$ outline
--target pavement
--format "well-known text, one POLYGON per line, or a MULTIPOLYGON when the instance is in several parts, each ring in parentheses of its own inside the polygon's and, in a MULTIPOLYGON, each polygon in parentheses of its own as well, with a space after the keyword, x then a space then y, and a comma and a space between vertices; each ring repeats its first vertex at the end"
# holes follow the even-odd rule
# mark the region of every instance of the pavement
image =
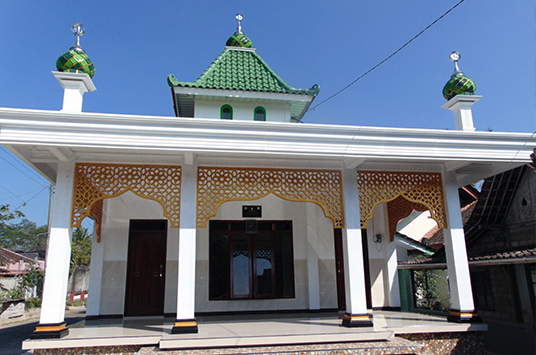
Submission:
MULTIPOLYGON (((30 354, 30 352, 24 351, 21 349, 23 340, 28 339, 38 323, 39 309, 29 311, 25 318, 20 319, 13 319, 11 323, 0 325, 0 355, 9 355, 30 354)), ((66 312, 65 319, 68 325, 84 320, 86 308, 84 307, 70 307, 66 312)))

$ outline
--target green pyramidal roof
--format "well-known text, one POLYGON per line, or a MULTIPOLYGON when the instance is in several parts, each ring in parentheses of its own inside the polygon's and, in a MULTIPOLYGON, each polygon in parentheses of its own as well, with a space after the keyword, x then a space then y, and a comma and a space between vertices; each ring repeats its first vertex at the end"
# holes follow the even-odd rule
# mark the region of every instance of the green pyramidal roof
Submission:
POLYGON ((169 75, 167 80, 170 87, 186 87, 210 89, 238 90, 243 91, 253 91, 275 93, 303 94, 316 97, 320 89, 316 84, 309 89, 301 89, 293 88, 280 78, 253 49, 235 48, 226 48, 214 61, 206 71, 194 82, 179 82, 173 74, 169 75))

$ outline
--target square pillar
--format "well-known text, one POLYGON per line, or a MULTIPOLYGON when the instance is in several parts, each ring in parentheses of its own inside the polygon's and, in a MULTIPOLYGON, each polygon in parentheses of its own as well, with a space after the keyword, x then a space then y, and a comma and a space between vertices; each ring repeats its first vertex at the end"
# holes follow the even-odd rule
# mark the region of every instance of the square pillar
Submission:
POLYGON ((54 71, 52 72, 64 90, 63 106, 61 111, 70 112, 82 112, 83 96, 85 92, 92 92, 96 90, 96 88, 88 74, 82 73, 60 72, 54 71))
POLYGON ((64 321, 70 262, 72 231, 71 222, 75 165, 75 161, 59 161, 56 181, 48 245, 43 296, 40 319, 35 331, 31 335, 31 339, 54 338, 59 338, 69 334, 64 321))
POLYGON ((475 312, 467 253, 458 190, 458 186, 455 172, 445 171, 443 175, 444 183, 444 191, 448 229, 444 229, 444 239, 449 281, 450 297, 450 314, 447 319, 452 322, 460 322, 469 323, 482 321, 475 312))
POLYGON ((195 319, 195 281, 196 259, 196 217, 197 195, 197 165, 182 165, 182 172, 180 214, 179 244, 178 257, 177 310, 176 319, 172 330, 172 334, 186 333, 198 333, 197 323, 195 319))
POLYGON ((372 315, 368 312, 366 298, 365 275, 360 218, 360 211, 356 171, 353 169, 343 169, 343 176, 344 206, 344 217, 345 227, 342 234, 345 272, 345 279, 346 311, 341 325, 348 327, 368 327, 373 325, 372 320, 372 315))
POLYGON ((442 108, 450 110, 454 113, 456 130, 469 131, 476 131, 473 123, 472 109, 472 105, 473 105, 480 100, 482 96, 474 95, 456 95, 446 103, 442 107, 442 108))

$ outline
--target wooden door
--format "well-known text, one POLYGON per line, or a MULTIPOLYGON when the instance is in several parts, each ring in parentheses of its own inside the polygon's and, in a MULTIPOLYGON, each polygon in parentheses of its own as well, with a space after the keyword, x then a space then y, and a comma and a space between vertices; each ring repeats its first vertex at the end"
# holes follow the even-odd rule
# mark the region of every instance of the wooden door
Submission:
MULTIPOLYGON (((337 290, 338 310, 346 310, 345 295, 344 262, 344 257, 342 237, 342 229, 334 229, 335 253, 336 270, 337 290)), ((362 229, 362 242, 364 265, 367 308, 372 308, 371 295, 371 287, 370 272, 368 251, 367 234, 366 229, 362 229)))
POLYGON ((126 298, 125 301, 125 316, 146 316, 163 315, 164 307, 165 275, 167 227, 167 220, 131 220, 130 223, 127 268, 126 298))
POLYGON ((346 310, 345 297, 345 291, 344 268, 344 259, 342 237, 342 229, 334 229, 335 249, 336 275, 337 286, 337 290, 338 310, 346 310))

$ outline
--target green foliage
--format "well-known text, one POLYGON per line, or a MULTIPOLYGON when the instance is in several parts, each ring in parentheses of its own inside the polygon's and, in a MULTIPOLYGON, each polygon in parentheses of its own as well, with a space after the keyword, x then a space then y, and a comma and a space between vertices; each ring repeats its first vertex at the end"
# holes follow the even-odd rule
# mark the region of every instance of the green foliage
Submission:
POLYGON ((91 258, 92 236, 93 235, 89 234, 87 229, 76 228, 73 233, 72 242, 71 252, 70 273, 72 274, 74 270, 77 266, 89 266, 91 258))
POLYGON ((441 311, 445 310, 441 301, 443 296, 438 285, 442 282, 447 282, 444 278, 432 270, 413 270, 413 276, 415 295, 415 304, 417 308, 441 311))
POLYGON ((42 295, 42 291, 44 280, 44 271, 40 269, 36 264, 32 264, 25 275, 22 277, 20 286, 25 287, 29 287, 31 288, 35 286, 37 289, 37 295, 40 296, 42 295))
POLYGON ((12 300, 19 299, 23 299, 25 296, 25 289, 30 288, 36 287, 38 296, 42 296, 42 289, 44 281, 44 273, 36 264, 32 264, 27 270, 27 273, 22 276, 18 281, 18 285, 11 290, 2 290, 0 293, 0 301, 12 300))
POLYGON ((87 306, 87 301, 85 300, 76 300, 73 302, 72 302, 69 300, 67 300, 66 305, 70 307, 72 306, 75 307, 87 306))
POLYGON ((14 224, 0 223, 0 246, 15 251, 46 251, 47 233, 47 225, 38 227, 35 223, 23 218, 21 222, 14 224))
POLYGON ((41 307, 42 299, 40 298, 27 298, 25 302, 25 307, 26 309, 37 308, 41 307))
POLYGON ((8 221, 18 218, 20 218, 24 217, 24 215, 21 211, 15 210, 16 211, 11 211, 8 204, 6 205, 0 205, 0 226, 4 226, 8 221))

